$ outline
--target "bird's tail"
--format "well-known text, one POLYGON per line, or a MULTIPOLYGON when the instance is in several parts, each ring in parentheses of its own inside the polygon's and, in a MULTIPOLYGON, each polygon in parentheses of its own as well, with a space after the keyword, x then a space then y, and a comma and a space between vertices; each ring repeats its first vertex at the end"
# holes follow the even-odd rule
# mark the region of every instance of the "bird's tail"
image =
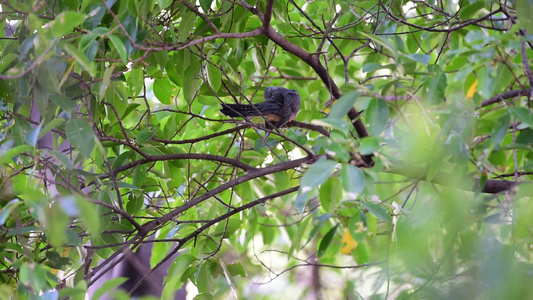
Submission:
POLYGON ((219 111, 223 114, 230 117, 256 116, 260 115, 257 110, 258 109, 251 106, 252 105, 238 104, 222 104, 222 109, 219 111))

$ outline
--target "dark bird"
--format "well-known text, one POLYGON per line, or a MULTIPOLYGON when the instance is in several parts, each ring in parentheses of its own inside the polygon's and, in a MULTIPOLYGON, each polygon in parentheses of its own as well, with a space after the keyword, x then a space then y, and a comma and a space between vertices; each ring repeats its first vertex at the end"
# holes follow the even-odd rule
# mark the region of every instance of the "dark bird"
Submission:
MULTIPOLYGON (((300 97, 296 90, 292 89, 288 89, 281 87, 266 87, 264 94, 265 101, 260 103, 250 105, 244 104, 222 104, 223 108, 219 111, 228 117, 243 117, 262 116, 267 120, 265 124, 267 128, 270 127, 268 122, 276 122, 273 127, 278 128, 295 119, 300 108, 300 97)), ((267 132, 263 140, 265 141, 271 132, 267 132)))

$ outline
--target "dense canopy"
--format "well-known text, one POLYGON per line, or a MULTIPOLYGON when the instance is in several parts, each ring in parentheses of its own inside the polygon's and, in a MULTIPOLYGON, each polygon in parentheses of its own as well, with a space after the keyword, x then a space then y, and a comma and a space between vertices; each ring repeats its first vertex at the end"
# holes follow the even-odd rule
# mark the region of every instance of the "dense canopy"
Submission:
POLYGON ((479 0, 408 1, 202 0, 197 1, 145 0, 2 0, 0 6, 0 290, 5 296, 20 299, 84 298, 88 288, 123 299, 142 291, 141 282, 124 291, 117 288, 127 279, 119 278, 97 287, 98 279, 111 273, 120 259, 143 244, 152 245, 148 274, 171 265, 161 287, 163 299, 168 299, 185 283, 190 299, 277 299, 284 296, 311 299, 524 299, 533 297, 533 184, 533 115, 532 111, 533 7, 532 0, 501 1, 479 0), (296 119, 278 130, 263 126, 263 117, 231 118, 220 113, 221 104, 250 104, 264 101, 265 88, 273 86, 297 90, 302 102, 296 119))

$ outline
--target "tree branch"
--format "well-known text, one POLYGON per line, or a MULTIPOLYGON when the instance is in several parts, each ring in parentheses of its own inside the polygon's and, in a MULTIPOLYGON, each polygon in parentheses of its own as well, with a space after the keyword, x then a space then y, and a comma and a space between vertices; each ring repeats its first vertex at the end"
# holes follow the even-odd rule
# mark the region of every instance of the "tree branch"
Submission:
POLYGON ((242 176, 227 182, 187 202, 181 206, 164 215, 156 220, 146 224, 146 227, 150 230, 159 224, 163 224, 166 222, 179 215, 190 208, 219 193, 230 188, 253 179, 278 172, 296 168, 304 164, 314 163, 320 156, 308 156, 303 158, 290 161, 284 162, 259 169, 256 169, 242 176))
POLYGON ((264 14, 263 15, 263 29, 267 31, 270 26, 272 16, 273 4, 274 0, 267 0, 267 1, 264 14))
MULTIPOLYGON (((458 176, 449 173, 439 172, 428 181, 430 182, 444 185, 449 187, 451 182, 458 188, 471 191, 477 191, 479 182, 475 181, 472 177, 472 183, 465 181, 458 181, 454 179, 458 176)), ((424 169, 410 165, 405 165, 403 166, 396 166, 387 170, 383 170, 386 172, 404 176, 411 179, 427 180, 427 175, 424 169)), ((485 184, 481 189, 481 193, 497 194, 509 190, 518 184, 514 181, 502 180, 495 180, 487 179, 485 184)))
POLYGON ((214 161, 225 163, 239 168, 245 171, 252 171, 257 169, 241 162, 241 161, 222 156, 208 154, 190 153, 178 153, 180 154, 157 155, 147 156, 147 157, 118 167, 112 171, 112 174, 117 174, 125 170, 136 167, 136 166, 152 162, 171 160, 188 159, 192 159, 214 161))
POLYGON ((219 222, 225 220, 238 213, 245 210, 264 203, 269 200, 277 198, 297 191, 300 186, 296 186, 291 188, 275 193, 253 201, 249 203, 239 207, 235 208, 228 212, 218 217, 208 221, 203 225, 190 234, 186 237, 178 240, 179 244, 170 252, 163 259, 141 278, 138 282, 129 292, 130 294, 136 291, 142 283, 153 272, 163 265, 167 261, 177 253, 177 251, 181 249, 185 243, 193 238, 195 238, 202 232, 219 222))
POLYGON ((529 90, 524 89, 522 90, 514 90, 506 92, 502 94, 497 95, 483 101, 480 108, 508 99, 520 96, 531 96, 531 91, 529 90))

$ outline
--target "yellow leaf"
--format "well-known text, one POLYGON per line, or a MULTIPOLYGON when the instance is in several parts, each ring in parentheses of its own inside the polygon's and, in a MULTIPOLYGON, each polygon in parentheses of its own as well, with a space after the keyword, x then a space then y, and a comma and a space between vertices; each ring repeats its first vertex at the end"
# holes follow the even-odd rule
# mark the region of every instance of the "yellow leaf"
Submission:
POLYGON ((62 257, 68 257, 72 249, 71 247, 67 247, 65 248, 64 248, 60 255, 62 257))
POLYGON ((477 78, 473 83, 468 90, 467 95, 466 93, 466 98, 468 99, 472 98, 477 91, 478 82, 477 78))
POLYGON ((346 229, 345 233, 341 241, 346 244, 345 246, 341 248, 341 252, 342 254, 349 255, 357 246, 358 245, 357 241, 355 241, 349 232, 349 231, 350 230, 346 229))

